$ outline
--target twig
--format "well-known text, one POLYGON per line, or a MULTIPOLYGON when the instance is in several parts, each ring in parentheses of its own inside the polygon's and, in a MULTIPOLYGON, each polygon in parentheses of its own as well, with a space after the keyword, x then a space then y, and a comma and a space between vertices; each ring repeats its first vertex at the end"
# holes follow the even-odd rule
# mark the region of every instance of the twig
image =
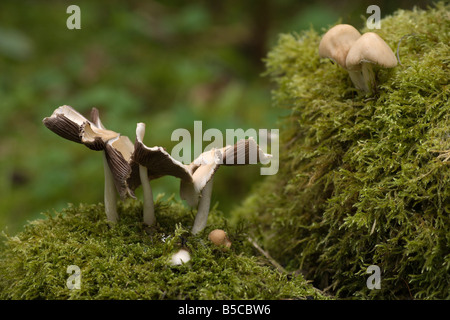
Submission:
MULTIPOLYGON (((271 257, 269 253, 264 250, 250 237, 247 237, 248 241, 262 254, 266 257, 273 266, 282 273, 290 275, 294 274, 294 275, 298 273, 296 272, 288 272, 276 261, 271 257)), ((324 296, 330 296, 330 295, 319 289, 313 286, 312 285, 313 290, 317 293, 324 296)), ((309 283, 312 281, 307 281, 305 282, 309 283)))
POLYGON ((262 254, 267 258, 272 265, 276 267, 279 271, 283 273, 287 273, 285 269, 276 261, 269 255, 269 253, 264 250, 250 237, 248 237, 248 241, 262 254))
POLYGON ((413 297, 409 286, 406 280, 402 278, 402 279, 404 282, 407 288, 411 299, 414 300, 414 297, 413 297))
POLYGON ((405 37, 413 35, 413 36, 417 34, 415 33, 411 33, 409 34, 404 35, 400 40, 399 40, 397 48, 397 58, 400 65, 402 65, 400 59, 399 54, 400 46, 401 42, 405 37))

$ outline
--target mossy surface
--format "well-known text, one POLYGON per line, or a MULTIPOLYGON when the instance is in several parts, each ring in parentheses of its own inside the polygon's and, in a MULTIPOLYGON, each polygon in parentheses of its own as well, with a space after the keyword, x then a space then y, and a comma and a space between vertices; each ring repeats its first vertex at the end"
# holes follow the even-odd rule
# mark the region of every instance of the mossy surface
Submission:
POLYGON ((401 64, 392 69, 377 69, 378 91, 374 96, 365 96, 355 90, 346 71, 328 60, 319 59, 318 46, 323 33, 312 30, 298 34, 282 34, 266 60, 267 74, 278 86, 273 92, 274 106, 291 109, 291 116, 282 121, 280 129, 280 172, 255 187, 253 193, 234 214, 236 220, 243 219, 253 221, 252 235, 257 238, 274 258, 288 269, 301 272, 318 287, 343 298, 428 299, 449 299, 450 237, 450 162, 439 156, 441 150, 450 150, 450 89, 449 85, 450 73, 450 6, 440 3, 427 10, 400 11, 382 20, 380 30, 363 30, 377 32, 394 51, 398 50, 401 64), (381 290, 369 290, 366 285, 367 267, 375 264, 381 269, 381 290))
POLYGON ((284 299, 325 298, 300 276, 290 276, 280 273, 260 254, 256 251, 247 239, 245 230, 241 228, 230 228, 217 210, 211 211, 208 228, 198 236, 192 236, 189 232, 195 214, 178 203, 157 201, 155 205, 158 224, 156 228, 146 229, 142 223, 142 204, 137 201, 128 201, 119 205, 120 222, 112 227, 106 222, 103 204, 70 206, 62 212, 54 214, 46 213, 46 218, 31 222, 21 234, 7 237, 6 247, 0 255, 0 299, 284 299), (233 243, 231 248, 225 251, 212 244, 206 237, 213 228, 222 228, 227 231, 233 243), (81 273, 81 288, 69 290, 66 282, 72 274, 66 271, 70 265, 79 266, 81 273), (183 265, 171 266, 170 259, 184 245, 191 253, 191 260, 183 265))

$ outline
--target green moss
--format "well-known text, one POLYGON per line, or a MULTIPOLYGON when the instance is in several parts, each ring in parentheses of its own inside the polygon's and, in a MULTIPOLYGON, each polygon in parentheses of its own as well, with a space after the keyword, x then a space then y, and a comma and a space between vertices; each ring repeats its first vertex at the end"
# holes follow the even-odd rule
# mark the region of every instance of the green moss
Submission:
POLYGON ((394 69, 377 69, 379 89, 375 96, 364 96, 355 91, 346 71, 328 61, 319 59, 317 50, 322 34, 312 30, 298 34, 283 34, 266 59, 267 74, 278 85, 273 94, 273 103, 278 107, 292 110, 291 116, 281 122, 280 171, 256 187, 254 192, 234 214, 235 220, 243 219, 253 221, 252 235, 260 241, 272 256, 289 270, 299 270, 317 286, 340 297, 450 299, 449 279, 450 255, 449 239, 450 189, 450 167, 436 151, 450 149, 449 59, 450 27, 450 6, 441 3, 427 10, 400 11, 382 20, 382 28, 376 31, 395 52, 400 41, 399 53, 401 64, 394 69), (381 290, 369 290, 366 286, 368 265, 378 265, 381 270, 381 290))
POLYGON ((61 212, 52 215, 47 213, 46 218, 31 222, 21 234, 7 237, 6 248, 0 255, 0 299, 282 299, 286 298, 303 299, 309 296, 319 299, 325 298, 300 276, 293 277, 280 273, 261 255, 250 244, 242 227, 230 228, 218 210, 211 211, 208 228, 198 236, 190 236, 189 229, 194 217, 192 212, 185 209, 181 204, 157 201, 155 207, 159 226, 147 231, 142 224, 142 204, 134 200, 119 205, 120 222, 112 228, 106 220, 103 205, 88 205, 70 206, 61 212), (230 250, 222 251, 207 240, 208 232, 214 228, 222 228, 228 232, 233 244, 230 250), (170 258, 183 244, 191 251, 191 261, 181 266, 170 266, 170 258), (69 265, 77 265, 81 271, 81 289, 69 290, 66 284, 70 274, 66 272, 69 265))

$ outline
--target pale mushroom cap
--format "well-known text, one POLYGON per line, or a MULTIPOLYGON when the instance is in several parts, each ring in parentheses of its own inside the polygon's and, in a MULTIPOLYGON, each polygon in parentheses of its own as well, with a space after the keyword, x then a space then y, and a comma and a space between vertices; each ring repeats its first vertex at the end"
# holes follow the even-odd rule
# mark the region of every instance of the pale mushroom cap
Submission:
POLYGON ((212 231, 211 231, 209 235, 208 236, 209 240, 218 246, 224 246, 229 247, 231 246, 231 242, 228 238, 225 231, 220 229, 216 229, 212 231))
POLYGON ((360 37, 354 44, 349 51, 347 55, 346 62, 347 69, 352 70, 360 69, 360 64, 365 62, 379 65, 386 68, 391 68, 397 66, 397 60, 395 55, 391 49, 383 39, 378 34, 371 32, 367 32, 360 37))
POLYGON ((191 260, 191 259, 190 255, 188 251, 184 249, 181 249, 171 257, 171 265, 175 266, 184 264, 191 260))
POLYGON ((352 46, 361 36, 360 32, 352 26, 347 24, 340 24, 333 27, 325 33, 320 42, 319 47, 319 56, 322 58, 328 58, 338 63, 341 67, 346 68, 346 60, 347 54, 352 46))

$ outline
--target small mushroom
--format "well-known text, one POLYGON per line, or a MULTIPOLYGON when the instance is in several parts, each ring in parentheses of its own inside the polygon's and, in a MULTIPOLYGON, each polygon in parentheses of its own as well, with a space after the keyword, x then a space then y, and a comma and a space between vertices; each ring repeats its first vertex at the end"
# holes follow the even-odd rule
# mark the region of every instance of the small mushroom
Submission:
POLYGON ((182 179, 189 181, 193 181, 190 173, 184 165, 180 162, 171 157, 171 155, 165 151, 163 147, 156 146, 152 148, 147 147, 143 142, 143 138, 145 133, 145 123, 138 123, 136 130, 136 140, 134 146, 134 152, 132 155, 132 161, 137 165, 141 183, 143 188, 144 204, 144 211, 143 215, 144 223, 150 226, 154 224, 156 221, 154 210, 153 196, 151 187, 149 181, 166 175, 170 175, 182 179))
MULTIPOLYGON (((55 109, 51 116, 43 119, 43 122, 46 127, 58 135, 68 140, 83 144, 89 148, 96 151, 105 150, 107 141, 116 138, 120 134, 105 129, 102 125, 98 126, 90 121, 70 106, 65 105, 55 109)), ((105 179, 105 209, 108 221, 116 222, 118 217, 115 198, 113 178, 107 162, 105 153, 103 153, 103 160, 105 179)), ((94 107, 92 114, 98 116, 98 112, 94 107)), ((98 123, 101 123, 98 118, 98 123)))
POLYGON ((203 153, 190 164, 186 166, 192 175, 192 180, 186 179, 181 179, 180 192, 180 198, 185 199, 190 206, 197 207, 197 212, 191 232, 196 235, 206 227, 207 220, 209 213, 213 183, 213 178, 220 165, 231 166, 264 163, 272 156, 263 152, 252 138, 239 140, 235 145, 230 145, 220 149, 212 149, 203 153))
POLYGON ((231 242, 228 237, 225 231, 220 229, 215 229, 209 233, 208 238, 211 242, 217 246, 223 246, 227 248, 230 248, 232 243, 231 242))
POLYGON ((172 255, 170 263, 172 266, 176 266, 184 264, 191 260, 190 254, 189 251, 183 248, 179 250, 179 251, 172 255))
POLYGON ((322 58, 327 58, 333 61, 349 72, 350 77, 357 89, 365 90, 364 83, 362 80, 362 74, 361 70, 350 70, 347 68, 346 61, 347 55, 350 49, 361 36, 360 32, 352 26, 347 24, 338 24, 327 31, 320 41, 319 48, 319 56, 322 58))
POLYGON ((51 116, 43 119, 43 122, 46 127, 58 135, 64 138, 84 145, 92 150, 99 151, 103 151, 103 161, 105 180, 104 198, 105 210, 108 221, 117 222, 118 218, 116 198, 116 191, 119 191, 122 198, 128 195, 134 196, 133 190, 140 184, 137 178, 132 179, 132 171, 126 159, 129 158, 130 149, 133 145, 128 138, 105 128, 101 122, 99 116, 97 108, 93 108, 91 114, 92 122, 87 119, 82 115, 70 106, 64 105, 56 109, 51 116))
MULTIPOLYGON (((153 225, 156 221, 154 210, 153 195, 150 183, 148 177, 148 170, 145 166, 139 165, 139 172, 141 183, 143 190, 144 203, 143 212, 143 222, 149 226, 153 225)), ((145 123, 138 123, 136 131, 136 140, 142 143, 145 133, 145 123)))
POLYGON ((371 32, 367 32, 360 37, 353 45, 348 52, 346 59, 346 66, 349 71, 354 72, 361 72, 362 76, 358 78, 355 86, 359 87, 363 87, 365 92, 372 92, 376 91, 376 83, 375 74, 372 67, 375 65, 386 68, 392 68, 397 66, 397 59, 394 53, 386 43, 378 34, 371 32))

